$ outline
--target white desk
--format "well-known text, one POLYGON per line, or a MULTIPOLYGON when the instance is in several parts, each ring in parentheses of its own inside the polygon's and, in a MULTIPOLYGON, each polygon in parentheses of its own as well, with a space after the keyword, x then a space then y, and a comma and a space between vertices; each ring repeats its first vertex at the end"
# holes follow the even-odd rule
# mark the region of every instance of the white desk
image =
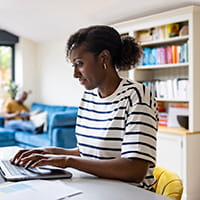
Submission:
MULTIPOLYGON (((71 197, 68 199, 75 200, 170 200, 170 199, 152 192, 148 191, 120 181, 114 180, 102 179, 74 169, 67 169, 73 173, 73 177, 70 179, 63 179, 62 181, 68 185, 69 186, 73 187, 82 191, 82 193, 71 197)), ((18 148, 16 147, 3 147, 5 148, 0 148, 0 159, 8 159, 14 155, 18 150, 18 148)))

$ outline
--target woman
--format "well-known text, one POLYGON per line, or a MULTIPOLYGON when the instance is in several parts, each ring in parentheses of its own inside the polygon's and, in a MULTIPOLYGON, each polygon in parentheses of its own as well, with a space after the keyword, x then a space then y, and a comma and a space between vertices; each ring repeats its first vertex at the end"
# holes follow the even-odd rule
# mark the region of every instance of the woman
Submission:
POLYGON ((108 26, 92 26, 79 30, 69 38, 67 45, 67 56, 71 62, 74 69, 74 76, 86 89, 80 104, 77 120, 76 131, 78 146, 76 149, 66 149, 50 147, 42 149, 23 150, 16 154, 11 162, 27 167, 34 167, 47 164, 63 168, 70 167, 102 177, 106 178, 119 179, 125 181, 132 182, 137 185, 150 190, 154 180, 152 173, 155 165, 156 157, 157 108, 157 105, 148 88, 141 84, 128 80, 119 77, 117 70, 127 70, 134 66, 138 63, 142 53, 140 48, 133 38, 129 37, 120 38, 119 33, 114 29, 108 26), (54 154, 53 156, 48 154, 54 154))

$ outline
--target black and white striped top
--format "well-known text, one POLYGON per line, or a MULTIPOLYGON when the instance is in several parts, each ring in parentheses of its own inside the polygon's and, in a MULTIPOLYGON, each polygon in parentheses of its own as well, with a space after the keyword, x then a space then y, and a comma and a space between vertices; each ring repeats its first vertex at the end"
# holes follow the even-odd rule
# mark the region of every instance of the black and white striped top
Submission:
POLYGON ((81 156, 93 159, 111 159, 119 157, 128 158, 140 158, 149 161, 151 164, 144 180, 139 186, 150 189, 154 180, 153 175, 152 175, 156 160, 156 138, 158 117, 157 108, 157 104, 155 100, 152 96, 150 90, 142 84, 125 79, 122 79, 121 83, 113 94, 105 98, 101 98, 98 94, 97 89, 89 91, 85 91, 80 105, 77 119, 76 132, 79 150, 80 150, 81 156))

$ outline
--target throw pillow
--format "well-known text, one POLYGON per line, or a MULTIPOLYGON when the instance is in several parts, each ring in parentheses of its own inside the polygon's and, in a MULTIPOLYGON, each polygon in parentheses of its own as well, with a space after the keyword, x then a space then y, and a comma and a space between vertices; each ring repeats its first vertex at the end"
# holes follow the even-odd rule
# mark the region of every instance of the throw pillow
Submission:
POLYGON ((33 123, 35 126, 35 127, 39 127, 43 125, 41 124, 44 124, 44 131, 47 131, 47 113, 48 115, 47 111, 43 112, 42 112, 38 114, 31 116, 30 119, 33 123))

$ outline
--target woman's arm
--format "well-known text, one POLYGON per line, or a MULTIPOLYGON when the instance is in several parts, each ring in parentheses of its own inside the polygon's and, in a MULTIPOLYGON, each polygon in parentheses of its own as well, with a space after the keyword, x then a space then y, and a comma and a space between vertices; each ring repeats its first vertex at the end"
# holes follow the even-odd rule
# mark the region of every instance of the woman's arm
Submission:
POLYGON ((26 167, 34 167, 42 165, 50 165, 63 168, 70 167, 104 178, 119 179, 125 181, 135 182, 138 183, 142 181, 146 174, 148 168, 149 162, 144 160, 135 158, 131 159, 125 158, 117 158, 109 160, 95 160, 83 158, 75 156, 71 156, 59 155, 55 156, 47 155, 35 154, 31 155, 20 159, 20 163, 19 164, 26 167))
POLYGON ((148 168, 149 162, 144 160, 135 158, 131 159, 125 158, 117 158, 109 160, 92 160, 74 157, 69 157, 67 160, 67 164, 68 166, 97 176, 105 178, 118 179, 125 181, 135 182, 137 183, 141 182, 144 178, 146 174, 148 168))
POLYGON ((78 148, 68 149, 61 148, 57 147, 47 147, 45 148, 44 149, 44 154, 48 154, 61 155, 69 155, 76 156, 80 156, 80 153, 78 148))

